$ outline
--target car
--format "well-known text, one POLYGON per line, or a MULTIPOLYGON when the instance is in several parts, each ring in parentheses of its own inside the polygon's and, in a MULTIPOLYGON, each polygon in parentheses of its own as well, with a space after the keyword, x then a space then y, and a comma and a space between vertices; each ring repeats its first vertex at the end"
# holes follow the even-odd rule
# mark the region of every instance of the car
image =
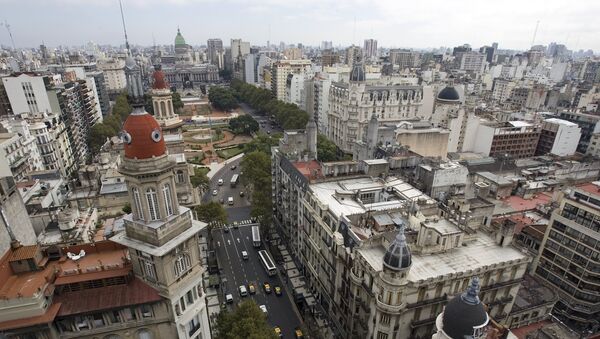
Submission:
POLYGON ((236 220, 232 225, 234 229, 238 229, 239 228, 239 224, 236 220))
POLYGON ((247 251, 242 251, 241 254, 242 254, 242 258, 245 260, 248 260, 248 255, 247 251))
POLYGON ((274 291, 277 296, 281 296, 282 294, 282 290, 280 286, 275 286, 274 289, 274 291))
POLYGON ((271 287, 269 283, 264 281, 263 286, 265 293, 270 294, 271 292, 271 287))
POLYGON ((296 328, 294 334, 295 334, 295 338, 304 338, 303 334, 300 328, 296 328))
POLYGON ((223 179, 219 179, 218 181, 218 185, 221 186, 222 186, 224 182, 223 179))
POLYGON ((228 205, 233 205, 234 203, 233 197, 228 197, 228 205))
POLYGON ((225 299, 226 299, 226 303, 233 303, 233 298, 232 294, 226 294, 225 299))
POLYGON ((274 330, 275 334, 279 337, 282 337, 283 335, 280 327, 276 326, 275 325, 274 330))
POLYGON ((256 293, 256 289, 254 285, 255 284, 249 283, 248 286, 248 290, 250 294, 254 294, 256 293))
POLYGON ((212 194, 213 196, 217 196, 218 194, 218 190, 216 189, 214 190, 213 190, 212 194))
POLYGON ((234 170, 238 167, 236 165, 232 165, 231 168, 231 170, 234 170))
POLYGON ((266 131, 267 134, 271 134, 271 131, 269 130, 266 131))
POLYGON ((240 285, 238 289, 239 291, 240 296, 243 297, 247 296, 248 294, 247 289, 245 285, 240 285))
POLYGON ((266 305, 261 305, 259 306, 262 311, 266 314, 268 313, 266 305))
POLYGON ((229 227, 226 225, 224 225, 223 228, 223 232, 228 233, 229 231, 229 227))
POLYGON ((240 197, 243 197, 245 193, 242 191, 240 191, 239 195, 240 193, 240 197))

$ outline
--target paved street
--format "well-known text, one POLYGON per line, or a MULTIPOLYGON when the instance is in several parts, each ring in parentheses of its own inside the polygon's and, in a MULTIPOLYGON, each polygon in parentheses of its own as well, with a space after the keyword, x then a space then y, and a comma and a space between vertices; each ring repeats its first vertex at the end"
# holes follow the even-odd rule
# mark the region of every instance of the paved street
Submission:
POLYGON ((240 103, 240 108, 245 112, 250 115, 259 122, 261 132, 266 133, 268 132, 272 134, 275 133, 279 133, 284 132, 282 128, 275 126, 271 126, 268 117, 259 115, 255 112, 256 111, 244 103, 240 103))
POLYGON ((213 231, 213 239, 222 270, 222 277, 227 280, 223 289, 224 294, 231 293, 235 304, 246 298, 253 298, 258 305, 266 305, 268 312, 268 321, 271 326, 280 326, 285 338, 294 338, 294 329, 300 325, 300 320, 290 296, 284 288, 282 296, 278 296, 273 292, 267 295, 262 287, 264 282, 269 282, 272 288, 276 286, 284 287, 277 275, 269 278, 261 263, 257 248, 253 248, 251 229, 251 225, 244 225, 236 229, 231 228, 227 233, 219 229, 213 231), (238 287, 243 284, 247 286, 249 282, 256 286, 256 294, 241 298, 238 292, 238 287), (242 251, 247 251, 249 256, 248 260, 242 260, 242 251))

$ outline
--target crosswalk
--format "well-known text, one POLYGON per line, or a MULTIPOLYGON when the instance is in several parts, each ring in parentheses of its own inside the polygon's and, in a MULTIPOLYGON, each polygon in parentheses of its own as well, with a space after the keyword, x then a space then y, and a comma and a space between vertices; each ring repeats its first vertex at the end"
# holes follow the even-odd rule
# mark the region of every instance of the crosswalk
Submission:
POLYGON ((249 226, 260 225, 251 219, 246 219, 244 220, 238 221, 231 223, 215 223, 213 227, 213 229, 222 229, 226 227, 230 228, 234 227, 234 226, 236 222, 238 227, 245 226, 249 226))

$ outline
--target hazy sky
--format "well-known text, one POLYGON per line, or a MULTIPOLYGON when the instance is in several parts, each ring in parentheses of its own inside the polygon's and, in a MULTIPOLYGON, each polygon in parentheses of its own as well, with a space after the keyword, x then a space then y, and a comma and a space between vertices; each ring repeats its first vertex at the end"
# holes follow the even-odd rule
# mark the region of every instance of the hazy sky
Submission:
MULTIPOLYGON (((600 0, 396 0, 248 0, 122 0, 131 44, 153 45, 153 35, 157 44, 172 44, 178 25, 189 45, 206 44, 207 38, 221 38, 227 46, 230 38, 241 38, 257 45, 265 45, 267 41, 319 45, 322 40, 331 40, 334 46, 356 44, 362 45, 364 38, 376 38, 380 47, 410 47, 421 48, 459 45, 469 42, 474 48, 497 41, 501 48, 525 49, 530 47, 536 22, 540 22, 535 44, 547 44, 553 41, 566 44, 570 49, 593 49, 600 52, 600 0)), ((91 40, 101 44, 121 44, 123 39, 118 0, 0 0, 0 21, 8 20, 17 47, 37 47, 43 40, 48 46, 67 45, 80 45, 91 40)), ((10 39, 5 27, 0 27, 0 44, 10 45, 10 39)))

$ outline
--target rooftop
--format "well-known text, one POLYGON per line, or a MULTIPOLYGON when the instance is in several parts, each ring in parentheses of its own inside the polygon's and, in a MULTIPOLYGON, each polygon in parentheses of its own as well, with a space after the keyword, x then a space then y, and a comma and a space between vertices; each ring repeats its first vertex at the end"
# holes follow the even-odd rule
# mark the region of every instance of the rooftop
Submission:
POLYGON ((476 174, 482 177, 499 185, 511 185, 512 183, 511 181, 502 176, 500 176, 490 172, 485 171, 483 172, 477 172, 476 174))
MULTIPOLYGON (((412 265, 408 275, 408 281, 415 282, 428 279, 440 277, 446 275, 464 272, 470 270, 474 271, 481 268, 495 264, 516 260, 524 260, 528 257, 513 247, 502 247, 496 244, 494 240, 486 234, 479 232, 475 238, 469 242, 465 242, 463 246, 447 252, 432 254, 420 255, 413 252, 412 257, 412 265)), ((361 248, 357 250, 367 261, 372 268, 376 271, 381 271, 383 267, 383 260, 386 249, 380 245, 371 247, 361 248)))
POLYGON ((519 289, 511 312, 518 312, 533 307, 549 303, 555 302, 558 298, 557 294, 550 288, 545 286, 530 275, 527 274, 523 276, 523 280, 519 289))
POLYGON ((550 118, 545 120, 545 122, 546 122, 563 125, 566 126, 573 127, 578 126, 577 124, 566 120, 555 118, 550 118))

